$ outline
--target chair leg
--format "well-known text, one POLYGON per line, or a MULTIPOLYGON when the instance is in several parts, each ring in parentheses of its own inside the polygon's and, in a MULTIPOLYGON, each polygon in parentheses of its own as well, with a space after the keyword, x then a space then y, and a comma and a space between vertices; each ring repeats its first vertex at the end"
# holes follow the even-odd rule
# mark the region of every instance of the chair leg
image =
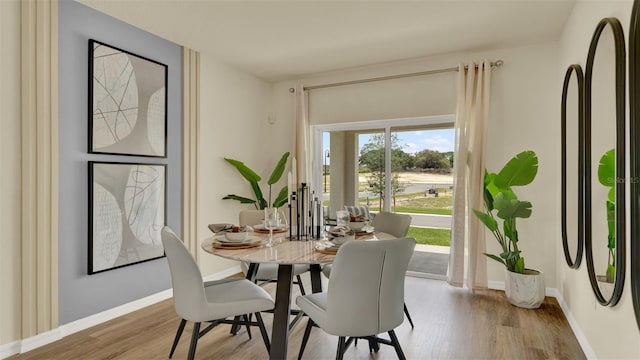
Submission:
POLYGON ((380 347, 377 341, 374 340, 373 337, 370 337, 366 340, 368 340, 369 346, 369 351, 372 352, 372 351, 376 353, 380 350, 380 347))
POLYGON ((193 331, 190 346, 188 356, 188 360, 193 360, 195 357, 196 348, 199 335, 201 322, 197 322, 195 323, 194 324, 193 331))
POLYGON ((408 320, 409 321, 412 328, 412 329, 414 328, 414 324, 410 315, 407 307, 405 302, 404 307, 404 312, 408 320))
POLYGON ((306 326, 302 341, 300 350, 298 356, 298 360, 301 360, 302 358, 303 353, 309 338, 314 322, 313 322, 310 317, 309 319, 306 326))
POLYGON ((174 352, 176 348, 183 331, 187 321, 185 319, 181 319, 181 321, 175 336, 173 344, 169 355, 169 359, 171 359, 174 352))
POLYGON ((300 289, 300 291, 303 296, 306 295, 302 280, 300 276, 301 275, 298 275, 296 276, 298 285, 300 289))
POLYGON ((344 353, 346 349, 345 348, 346 338, 343 336, 342 335, 339 339, 336 357, 336 360, 343 360, 344 353))
POLYGON ((255 313, 259 328, 264 342, 267 349, 268 353, 270 353, 270 342, 267 331, 260 313, 258 312, 256 313, 255 313))
POLYGON ((246 322, 247 322, 246 327, 248 335, 250 340, 252 339, 252 333, 251 335, 250 325, 248 323, 250 322, 250 318, 249 316, 245 314, 246 315, 242 315, 242 319, 243 317, 246 322))
POLYGON ((392 342, 399 359, 400 360, 406 360, 406 358, 403 352, 399 342, 394 331, 395 330, 392 330, 388 332, 388 333, 392 342))

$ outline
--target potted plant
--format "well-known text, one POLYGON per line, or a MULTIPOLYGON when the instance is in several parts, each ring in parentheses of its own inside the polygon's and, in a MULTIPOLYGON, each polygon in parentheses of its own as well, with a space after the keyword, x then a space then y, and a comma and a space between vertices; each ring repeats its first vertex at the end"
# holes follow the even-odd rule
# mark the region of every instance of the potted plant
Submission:
POLYGON ((502 252, 498 255, 484 253, 490 258, 501 263, 505 266, 505 293, 511 304, 526 308, 538 308, 544 300, 545 295, 544 274, 539 271, 526 268, 524 259, 519 248, 519 239, 516 224, 516 220, 530 217, 532 210, 532 202, 519 200, 511 187, 525 186, 531 183, 536 177, 538 168, 538 158, 534 151, 525 151, 518 154, 513 158, 497 173, 490 173, 485 170, 484 185, 484 199, 485 207, 484 211, 473 209, 474 213, 479 219, 492 233, 500 245, 502 252))
POLYGON ((273 203, 271 202, 272 196, 272 186, 279 181, 283 174, 290 153, 286 152, 282 156, 273 170, 267 182, 269 188, 268 201, 264 199, 263 193, 259 184, 262 178, 254 171, 248 167, 242 162, 234 159, 224 158, 224 160, 235 167, 241 175, 249 182, 254 193, 255 199, 231 194, 222 198, 239 201, 248 204, 254 204, 257 210, 261 210, 269 206, 279 208, 287 202, 288 198, 288 186, 285 185, 280 191, 273 203))

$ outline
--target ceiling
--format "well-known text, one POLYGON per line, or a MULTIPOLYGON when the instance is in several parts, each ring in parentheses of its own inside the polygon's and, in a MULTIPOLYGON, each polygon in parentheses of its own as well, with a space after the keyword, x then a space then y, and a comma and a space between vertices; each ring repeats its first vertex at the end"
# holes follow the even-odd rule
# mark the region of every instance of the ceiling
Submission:
POLYGON ((176 43, 198 50, 234 67, 269 81, 276 81, 321 72, 460 51, 472 51, 511 47, 554 40, 558 38, 574 5, 574 0, 474 0, 462 1, 448 0, 406 1, 394 0, 380 1, 294 0, 284 1, 141 0, 77 0, 82 3, 176 43))

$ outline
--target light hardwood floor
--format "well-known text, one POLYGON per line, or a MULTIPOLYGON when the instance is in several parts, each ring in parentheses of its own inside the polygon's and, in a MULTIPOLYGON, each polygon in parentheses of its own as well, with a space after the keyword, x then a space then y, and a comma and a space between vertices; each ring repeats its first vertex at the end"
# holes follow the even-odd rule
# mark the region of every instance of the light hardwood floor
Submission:
MULTIPOLYGON (((555 298, 547 298, 540 309, 530 310, 516 308, 508 303, 503 292, 488 290, 473 294, 463 289, 454 288, 442 281, 409 277, 406 281, 406 303, 416 326, 413 330, 407 320, 395 330, 408 359, 586 359, 555 298)), ((166 359, 179 323, 170 299, 67 337, 61 340, 24 354, 13 356, 10 360, 48 359, 166 359)), ((229 335, 229 325, 221 325, 199 340, 196 359, 242 359, 253 360, 269 358, 257 328, 252 328, 253 339, 249 340, 245 329, 236 336, 229 335)), ((338 339, 315 328, 305 351, 305 359, 334 359, 338 339)), ((377 354, 369 353, 367 344, 361 341, 357 347, 351 346, 344 359, 397 359, 393 348, 383 345, 377 354)), ((296 359, 304 329, 305 319, 292 332, 289 342, 289 359, 296 359)), ((172 359, 186 359, 192 326, 190 322, 172 359)), ((272 316, 265 313, 264 318, 270 332, 272 316)), ((271 283, 265 287, 273 293, 276 287, 271 283)))

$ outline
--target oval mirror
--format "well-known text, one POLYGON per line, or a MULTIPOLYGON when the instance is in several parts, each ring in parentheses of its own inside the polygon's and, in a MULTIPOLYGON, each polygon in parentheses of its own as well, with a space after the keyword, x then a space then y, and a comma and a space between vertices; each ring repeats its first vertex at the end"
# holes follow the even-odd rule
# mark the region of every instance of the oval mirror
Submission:
MULTIPOLYGON (((631 216, 631 235, 630 239, 631 247, 631 290, 636 320, 640 329, 640 244, 638 239, 640 232, 640 141, 630 141, 630 154, 631 188, 631 202, 630 206, 631 216)), ((629 34, 629 77, 630 139, 640 139, 640 1, 635 0, 633 5, 630 23, 629 34)))
POLYGON ((598 302, 603 305, 612 306, 618 303, 622 293, 625 273, 625 95, 625 52, 624 35, 620 22, 615 18, 605 18, 600 21, 595 30, 589 49, 585 73, 585 145, 584 178, 585 194, 585 248, 587 266, 591 285, 598 302))
POLYGON ((584 75, 580 65, 574 64, 568 67, 565 75, 562 93, 561 108, 561 177, 562 205, 561 209, 562 219, 562 240, 565 259, 569 267, 576 269, 581 265, 584 243, 584 184, 582 175, 584 161, 583 157, 584 135, 584 75))

